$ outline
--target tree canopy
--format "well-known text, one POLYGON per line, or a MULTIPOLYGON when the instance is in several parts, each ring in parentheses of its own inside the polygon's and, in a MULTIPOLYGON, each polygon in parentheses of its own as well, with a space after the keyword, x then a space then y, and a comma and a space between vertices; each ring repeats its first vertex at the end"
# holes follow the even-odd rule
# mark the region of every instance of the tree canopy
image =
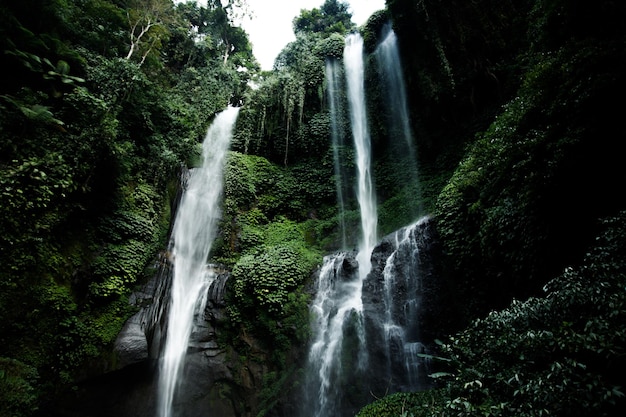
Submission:
POLYGON ((293 19, 293 29, 295 34, 306 33, 317 33, 327 35, 334 33, 346 34, 356 26, 351 20, 352 16, 349 10, 349 5, 339 0, 326 0, 320 8, 314 8, 310 10, 302 9, 300 15, 293 19))

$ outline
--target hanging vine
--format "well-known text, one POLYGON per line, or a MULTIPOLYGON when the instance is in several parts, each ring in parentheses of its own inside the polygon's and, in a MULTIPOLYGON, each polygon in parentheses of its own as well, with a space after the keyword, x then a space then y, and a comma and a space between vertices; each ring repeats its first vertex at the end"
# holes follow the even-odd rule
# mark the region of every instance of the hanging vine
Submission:
POLYGON ((288 162, 290 128, 294 110, 298 106, 299 115, 298 120, 301 121, 304 106, 305 90, 304 84, 300 77, 287 73, 286 79, 283 88, 283 97, 282 104, 286 117, 286 127, 284 155, 284 165, 287 166, 288 162))

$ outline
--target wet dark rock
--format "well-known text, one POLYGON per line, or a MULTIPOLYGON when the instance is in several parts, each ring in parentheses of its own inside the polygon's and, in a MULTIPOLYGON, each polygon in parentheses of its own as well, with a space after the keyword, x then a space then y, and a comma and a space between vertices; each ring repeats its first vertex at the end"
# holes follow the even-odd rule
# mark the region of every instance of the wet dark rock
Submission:
POLYGON ((141 326, 141 314, 137 313, 129 319, 116 339, 114 346, 114 351, 117 358, 115 369, 119 369, 127 366, 136 363, 146 360, 149 356, 149 350, 147 338, 141 326))

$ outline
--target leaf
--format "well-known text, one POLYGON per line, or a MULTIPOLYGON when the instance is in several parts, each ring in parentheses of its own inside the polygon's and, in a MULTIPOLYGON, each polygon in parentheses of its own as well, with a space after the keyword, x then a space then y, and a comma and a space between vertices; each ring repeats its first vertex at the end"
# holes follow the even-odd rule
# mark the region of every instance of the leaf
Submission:
POLYGON ((447 362, 452 362, 452 360, 451 359, 433 355, 421 353, 418 353, 417 356, 423 358, 429 359, 442 361, 447 362))
POLYGON ((436 372, 428 375, 429 377, 434 379, 448 377, 453 376, 453 374, 446 372, 436 372))

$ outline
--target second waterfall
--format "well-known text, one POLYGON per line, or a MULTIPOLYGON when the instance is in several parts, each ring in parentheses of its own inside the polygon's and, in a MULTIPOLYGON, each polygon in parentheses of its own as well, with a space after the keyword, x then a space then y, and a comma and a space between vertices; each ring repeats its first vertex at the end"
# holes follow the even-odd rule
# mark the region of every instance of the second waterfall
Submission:
MULTIPOLYGON (((341 417, 355 414, 359 409, 377 398, 393 392, 419 390, 426 386, 425 362, 418 355, 426 350, 422 343, 419 321, 423 277, 431 267, 429 257, 430 221, 425 217, 379 241, 377 206, 365 91, 365 70, 363 40, 357 33, 346 36, 343 60, 343 69, 345 74, 346 106, 348 111, 355 155, 356 194, 361 222, 360 236, 355 250, 345 250, 326 256, 318 275, 315 298, 311 305, 312 323, 312 337, 307 361, 303 391, 304 403, 300 413, 301 417, 341 417)), ((337 125, 335 118, 340 118, 337 75, 339 71, 339 61, 328 61, 326 67, 334 137, 341 136, 334 131, 337 125)), ((339 209, 343 210, 342 185, 337 185, 339 209)), ((389 66, 379 65, 382 74, 389 72, 389 66)), ((406 148, 407 137, 398 137, 406 148)), ((345 176, 336 171, 336 177, 340 180, 345 176)), ((335 170, 340 165, 335 160, 335 170)))
POLYGON ((239 108, 230 107, 217 115, 208 131, 203 144, 203 163, 201 167, 192 170, 182 197, 174 224, 170 249, 174 267, 170 295, 170 301, 166 311, 168 315, 165 346, 162 353, 159 377, 158 402, 158 417, 169 417, 173 415, 177 388, 185 360, 190 335, 194 325, 194 318, 198 312, 203 310, 203 299, 213 276, 207 264, 207 259, 213 243, 220 214, 220 199, 222 192, 223 168, 239 108))
POLYGON ((357 199, 361 216, 361 234, 357 254, 340 253, 326 256, 319 277, 312 309, 316 319, 312 325, 314 334, 308 360, 306 388, 307 406, 302 409, 302 415, 319 417, 340 416, 345 409, 350 407, 347 403, 362 403, 363 399, 352 399, 350 393, 343 391, 344 387, 353 386, 359 397, 358 379, 364 375, 368 366, 362 297, 362 285, 371 268, 370 257, 377 239, 377 214, 374 187, 371 175, 371 160, 370 139, 367 120, 364 84, 363 40, 359 34, 351 34, 345 39, 344 62, 351 130, 356 151, 357 185, 357 199), (344 358, 345 352, 351 352, 352 357, 344 358))

